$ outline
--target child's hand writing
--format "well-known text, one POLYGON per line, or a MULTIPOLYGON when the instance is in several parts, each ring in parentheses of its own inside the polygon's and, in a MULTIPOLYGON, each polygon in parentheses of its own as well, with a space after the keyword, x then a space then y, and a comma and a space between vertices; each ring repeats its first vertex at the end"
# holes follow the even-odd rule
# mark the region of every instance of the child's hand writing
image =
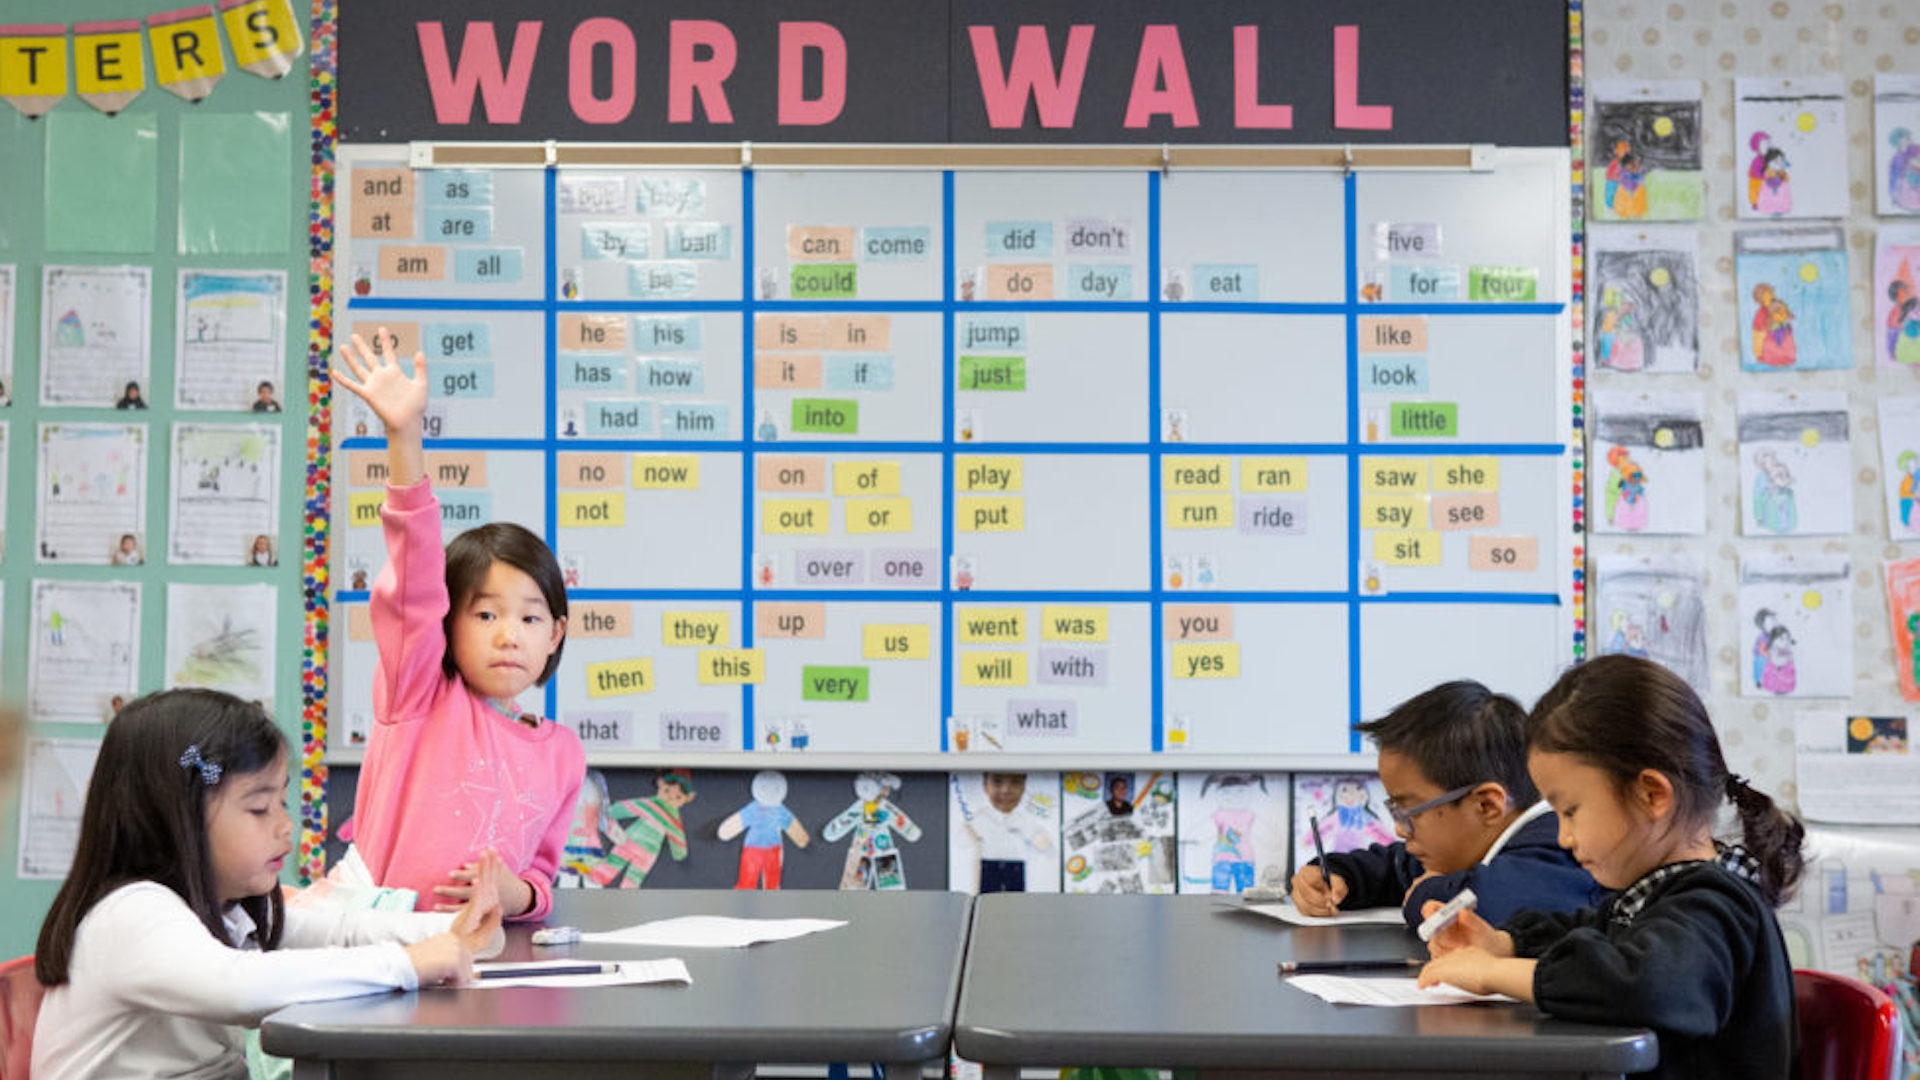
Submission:
MULTIPOLYGON (((1470 909, 1464 911, 1450 924, 1438 932, 1428 943, 1431 957, 1438 958, 1462 949, 1478 949, 1493 957, 1513 957, 1515 953, 1511 936, 1494 928, 1470 909)), ((1422 906, 1423 917, 1430 917, 1445 905, 1439 900, 1429 900, 1422 906)))
POLYGON ((1338 914, 1338 906, 1348 895, 1348 885, 1340 874, 1324 875, 1318 865, 1303 868, 1292 878, 1291 895, 1296 908, 1303 914, 1320 917, 1330 917, 1338 914))
POLYGON ((447 982, 457 984, 473 981, 473 955, 458 935, 452 932, 438 934, 406 947, 405 950, 414 967, 418 984, 423 987, 447 982))
POLYGON ((339 346, 337 353, 342 365, 334 369, 333 380, 367 402, 387 429, 390 438, 397 433, 417 431, 428 401, 428 384, 424 355, 417 350, 412 360, 412 375, 408 374, 392 351, 392 340, 383 326, 376 335, 383 348, 371 349, 359 334, 354 334, 350 342, 339 346))

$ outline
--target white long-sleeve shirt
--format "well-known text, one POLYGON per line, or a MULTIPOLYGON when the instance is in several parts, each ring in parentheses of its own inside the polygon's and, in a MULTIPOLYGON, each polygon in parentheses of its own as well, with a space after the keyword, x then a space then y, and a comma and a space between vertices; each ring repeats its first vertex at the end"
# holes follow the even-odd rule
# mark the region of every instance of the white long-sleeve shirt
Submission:
POLYGON ((256 1026, 265 1015, 287 1005, 417 987, 416 972, 402 947, 450 928, 452 915, 288 907, 280 948, 260 951, 251 918, 236 905, 224 916, 231 946, 216 940, 177 893, 157 882, 145 881, 121 886, 95 904, 78 925, 66 984, 46 992, 35 1028, 31 1071, 36 1080, 112 1080, 162 1076, 205 1080, 246 1077, 243 1026, 256 1026))

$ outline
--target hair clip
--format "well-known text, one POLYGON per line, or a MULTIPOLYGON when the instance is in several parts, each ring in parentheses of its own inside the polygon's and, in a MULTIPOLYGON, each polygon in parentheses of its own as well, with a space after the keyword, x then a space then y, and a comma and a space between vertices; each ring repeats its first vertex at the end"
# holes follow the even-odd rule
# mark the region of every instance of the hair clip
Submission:
POLYGON ((191 744, 177 761, 181 768, 198 768, 203 784, 207 786, 217 785, 222 775, 223 767, 218 763, 206 760, 201 755, 197 744, 191 744))

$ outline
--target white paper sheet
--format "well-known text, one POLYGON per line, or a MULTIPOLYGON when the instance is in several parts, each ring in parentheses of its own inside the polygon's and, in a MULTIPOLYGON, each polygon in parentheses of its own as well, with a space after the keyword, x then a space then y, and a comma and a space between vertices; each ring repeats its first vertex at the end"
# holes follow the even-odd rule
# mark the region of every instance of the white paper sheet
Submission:
POLYGON ((280 430, 277 426, 249 424, 177 424, 173 427, 170 470, 172 474, 168 562, 228 566, 269 566, 277 562, 278 480, 280 469, 280 430))
POLYGON ((1337 915, 1325 917, 1308 915, 1301 912, 1292 903, 1273 903, 1269 904, 1235 903, 1237 909, 1294 925, 1306 927, 1352 925, 1404 925, 1404 917, 1400 909, 1389 907, 1368 908, 1344 911, 1337 915))
POLYGON ((1803 710, 1795 717, 1798 799, 1801 814, 1809 821, 1882 825, 1920 823, 1920 757, 1913 754, 1909 737, 1910 718, 1904 715, 1864 716, 1837 710, 1803 710))
POLYGON ((151 367, 151 267, 128 266, 46 266, 43 279, 40 404, 146 409, 151 367), (137 384, 139 396, 128 395, 128 384, 137 384))
POLYGON ((38 560, 47 563, 137 566, 146 560, 146 430, 145 425, 42 423, 39 428, 36 542, 38 560))
POLYGON ((75 849, 87 785, 100 747, 100 740, 32 738, 27 743, 21 803, 17 874, 22 879, 61 880, 67 875, 75 849))
MULTIPOLYGON (((459 988, 488 990, 508 987, 583 988, 661 983, 692 984, 692 978, 684 962, 676 957, 657 960, 616 962, 616 971, 598 974, 562 975, 532 975, 521 978, 489 978, 466 984, 459 988)), ((577 958, 550 961, 480 963, 475 965, 476 971, 503 970, 536 972, 544 968, 573 966, 587 961, 577 958)))
POLYGON ((218 271, 185 268, 179 271, 175 384, 175 405, 180 409, 280 412, 286 367, 285 320, 287 282, 284 271, 218 271), (269 387, 264 400, 258 392, 263 383, 269 387))
POLYGON ((36 580, 32 583, 29 673, 29 694, 32 719, 42 722, 103 722, 112 716, 114 697, 129 701, 136 695, 140 629, 140 589, 138 583, 119 581, 96 582, 36 580))
POLYGON ((274 663, 276 639, 277 590, 271 585, 197 585, 171 582, 167 591, 167 634, 166 687, 194 686, 210 688, 270 704, 273 700, 274 663))
POLYGON ((1747 646, 1738 667, 1741 694, 1748 697, 1847 698, 1853 691, 1852 576, 1846 556, 1813 552, 1782 553, 1744 550, 1740 553, 1739 578, 1740 629, 1747 646))
POLYGON ((639 924, 612 931, 582 933, 582 942, 626 945, 697 948, 736 948, 767 941, 785 940, 846 925, 845 920, 804 918, 782 919, 749 919, 713 916, 684 916, 639 924))
POLYGON ((1513 998, 1498 994, 1480 995, 1470 993, 1447 984, 1421 989, 1415 977, 1358 978, 1327 974, 1291 976, 1286 980, 1289 984, 1331 1003, 1390 1007, 1469 1004, 1479 1002, 1515 1002, 1513 998))

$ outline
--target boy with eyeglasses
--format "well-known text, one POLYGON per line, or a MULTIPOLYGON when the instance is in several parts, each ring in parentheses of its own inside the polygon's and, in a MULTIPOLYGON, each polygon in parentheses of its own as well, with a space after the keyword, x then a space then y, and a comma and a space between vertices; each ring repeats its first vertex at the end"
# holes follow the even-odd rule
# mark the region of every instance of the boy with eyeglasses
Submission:
POLYGON ((1479 898, 1477 914, 1496 927, 1520 910, 1569 911, 1597 905, 1608 895, 1557 841, 1558 819, 1539 795, 1527 771, 1525 712, 1516 701, 1469 680, 1441 684, 1404 702, 1383 718, 1355 725, 1377 744, 1379 772, 1400 842, 1327 856, 1325 877, 1316 858, 1292 878, 1292 900, 1304 915, 1331 916, 1341 908, 1400 906, 1409 927, 1418 927, 1426 901, 1446 901, 1470 886, 1479 898))

